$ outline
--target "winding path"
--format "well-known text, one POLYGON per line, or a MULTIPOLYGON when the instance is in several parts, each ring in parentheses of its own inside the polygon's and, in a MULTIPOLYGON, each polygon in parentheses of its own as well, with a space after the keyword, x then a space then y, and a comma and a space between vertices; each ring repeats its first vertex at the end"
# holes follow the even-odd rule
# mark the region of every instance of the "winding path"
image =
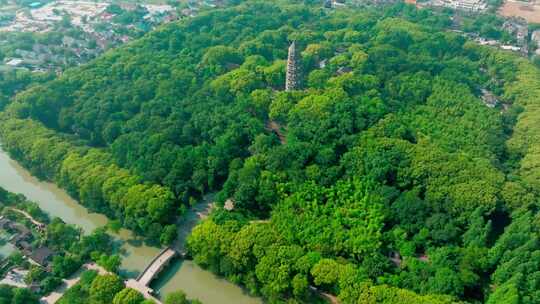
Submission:
POLYGON ((282 145, 287 143, 286 135, 284 134, 282 126, 277 122, 275 121, 268 121, 266 124, 265 128, 269 131, 274 132, 278 137, 282 145))
POLYGON ((112 274, 100 266, 94 263, 89 263, 82 266, 71 278, 63 280, 63 285, 59 287, 56 291, 54 291, 48 295, 40 299, 40 304, 55 304, 64 294, 67 290, 75 285, 80 281, 82 273, 87 270, 95 270, 101 275, 112 274))
POLYGON ((32 222, 32 224, 36 226, 41 229, 42 228, 46 227, 46 225, 45 224, 34 219, 30 214, 25 211, 11 207, 7 207, 6 209, 18 213, 22 215, 32 222))
POLYGON ((319 296, 327 301, 331 304, 340 304, 340 303, 337 297, 334 295, 327 293, 324 292, 315 287, 310 285, 309 288, 314 292, 318 294, 319 296))

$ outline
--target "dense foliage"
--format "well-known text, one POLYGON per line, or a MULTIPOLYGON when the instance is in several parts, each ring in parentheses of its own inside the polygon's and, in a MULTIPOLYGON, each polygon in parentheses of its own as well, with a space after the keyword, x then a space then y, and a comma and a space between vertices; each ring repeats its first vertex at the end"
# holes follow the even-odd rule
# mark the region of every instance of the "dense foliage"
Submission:
POLYGON ((197 300, 188 300, 186 294, 182 291, 178 291, 169 294, 165 297, 164 304, 201 304, 201 302, 197 300))
POLYGON ((71 70, 55 80, 18 94, 3 116, 0 135, 7 151, 35 172, 57 182, 86 205, 121 219, 126 226, 151 236, 171 224, 179 210, 204 193, 219 190, 218 200, 234 205, 234 211, 219 210, 195 229, 187 244, 195 261, 275 303, 285 299, 310 303, 313 292, 335 295, 344 303, 452 303, 460 301, 496 303, 539 303, 540 297, 537 214, 540 156, 540 106, 540 72, 523 59, 477 46, 456 33, 443 30, 449 23, 448 17, 401 4, 377 10, 325 10, 318 6, 251 0, 231 8, 204 13, 198 17, 164 27, 81 68, 71 70), (295 39, 302 53, 303 89, 284 93, 286 47, 295 39), (490 91, 502 101, 496 108, 486 106, 481 98, 483 90, 490 91))
POLYGON ((19 70, 10 70, 8 71, 0 71, 0 110, 3 110, 5 106, 9 103, 9 99, 16 93, 25 89, 28 85, 46 81, 51 79, 51 76, 47 74, 32 73, 27 71, 19 70))
POLYGON ((124 284, 121 278, 115 275, 100 275, 95 271, 86 271, 81 276, 81 280, 74 286, 68 290, 66 292, 58 302, 60 304, 152 304, 155 302, 145 300, 143 296, 138 292, 132 289, 124 287, 124 284))
POLYGON ((176 231, 168 229, 162 230, 174 220, 177 209, 174 202, 174 196, 170 190, 159 185, 144 183, 140 177, 132 174, 113 163, 110 154, 101 150, 83 147, 73 144, 67 139, 54 133, 35 122, 16 120, 3 120, 1 130, 4 148, 11 152, 14 158, 19 160, 38 176, 55 181, 83 204, 93 210, 97 210, 122 220, 125 226, 137 232, 145 234, 152 240, 159 241, 162 233, 166 240, 175 239, 168 236, 176 231))
POLYGON ((485 38, 499 40, 506 43, 511 43, 515 42, 516 38, 511 35, 503 29, 504 18, 492 13, 488 13, 468 18, 464 18, 463 23, 463 28, 466 32, 479 34, 480 36, 485 38))
POLYGON ((35 304, 39 303, 37 298, 30 290, 26 289, 19 288, 15 288, 5 285, 0 285, 0 303, 11 304, 35 304))

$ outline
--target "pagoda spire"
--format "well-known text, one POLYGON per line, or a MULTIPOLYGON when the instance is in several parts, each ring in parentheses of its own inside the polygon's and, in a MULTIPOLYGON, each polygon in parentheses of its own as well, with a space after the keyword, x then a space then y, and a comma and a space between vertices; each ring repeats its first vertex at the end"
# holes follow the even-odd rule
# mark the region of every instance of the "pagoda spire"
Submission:
POLYGON ((296 45, 296 41, 293 41, 289 48, 288 53, 287 70, 286 75, 286 79, 285 90, 290 91, 298 89, 300 86, 300 59, 296 45))

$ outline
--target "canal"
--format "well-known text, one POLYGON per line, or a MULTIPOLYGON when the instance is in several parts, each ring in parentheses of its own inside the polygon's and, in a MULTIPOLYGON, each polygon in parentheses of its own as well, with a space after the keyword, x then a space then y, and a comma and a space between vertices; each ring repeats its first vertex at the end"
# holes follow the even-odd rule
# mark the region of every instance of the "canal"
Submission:
MULTIPOLYGON (((87 233, 99 227, 105 226, 108 220, 105 216, 90 212, 54 184, 38 180, 16 162, 10 158, 8 154, 0 148, 0 186, 11 192, 23 194, 30 200, 35 202, 46 212, 53 216, 61 218, 64 222, 79 226, 87 233)), ((256 304, 263 303, 260 299, 247 295, 241 288, 202 269, 191 261, 176 261, 155 281, 152 287, 162 295, 181 289, 186 292, 189 298, 196 298, 207 304, 256 304)), ((146 246, 142 240, 134 236, 130 231, 123 229, 116 236, 120 244, 120 250, 123 260, 121 268, 122 273, 129 277, 135 277, 160 252, 159 248, 146 246)), ((195 223, 203 210, 196 210, 189 212, 186 218, 186 224, 181 226, 179 246, 182 246, 183 240, 195 223)), ((8 248, 2 248, 4 252, 8 248)))

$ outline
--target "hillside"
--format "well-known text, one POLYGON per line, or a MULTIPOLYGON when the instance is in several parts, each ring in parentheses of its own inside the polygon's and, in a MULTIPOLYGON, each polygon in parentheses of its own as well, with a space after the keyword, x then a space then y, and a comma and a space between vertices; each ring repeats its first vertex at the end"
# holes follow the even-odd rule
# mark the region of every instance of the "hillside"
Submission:
POLYGON ((1 116, 0 139, 9 153, 39 176, 54 181, 88 207, 119 219, 127 227, 165 245, 174 239, 176 218, 205 193, 216 192, 220 207, 228 200, 230 212, 221 207, 195 229, 187 244, 194 261, 272 302, 310 302, 309 291, 315 289, 337 296, 342 303, 540 303, 538 205, 540 170, 540 71, 525 60, 477 45, 446 29, 450 17, 400 4, 383 8, 328 10, 301 2, 249 0, 234 7, 207 12, 195 18, 169 24, 86 65, 66 71, 62 76, 19 93, 1 116), (302 89, 284 91, 287 49, 293 40, 301 53, 302 89), (500 101, 494 108, 483 101, 483 93, 490 92, 500 101))

